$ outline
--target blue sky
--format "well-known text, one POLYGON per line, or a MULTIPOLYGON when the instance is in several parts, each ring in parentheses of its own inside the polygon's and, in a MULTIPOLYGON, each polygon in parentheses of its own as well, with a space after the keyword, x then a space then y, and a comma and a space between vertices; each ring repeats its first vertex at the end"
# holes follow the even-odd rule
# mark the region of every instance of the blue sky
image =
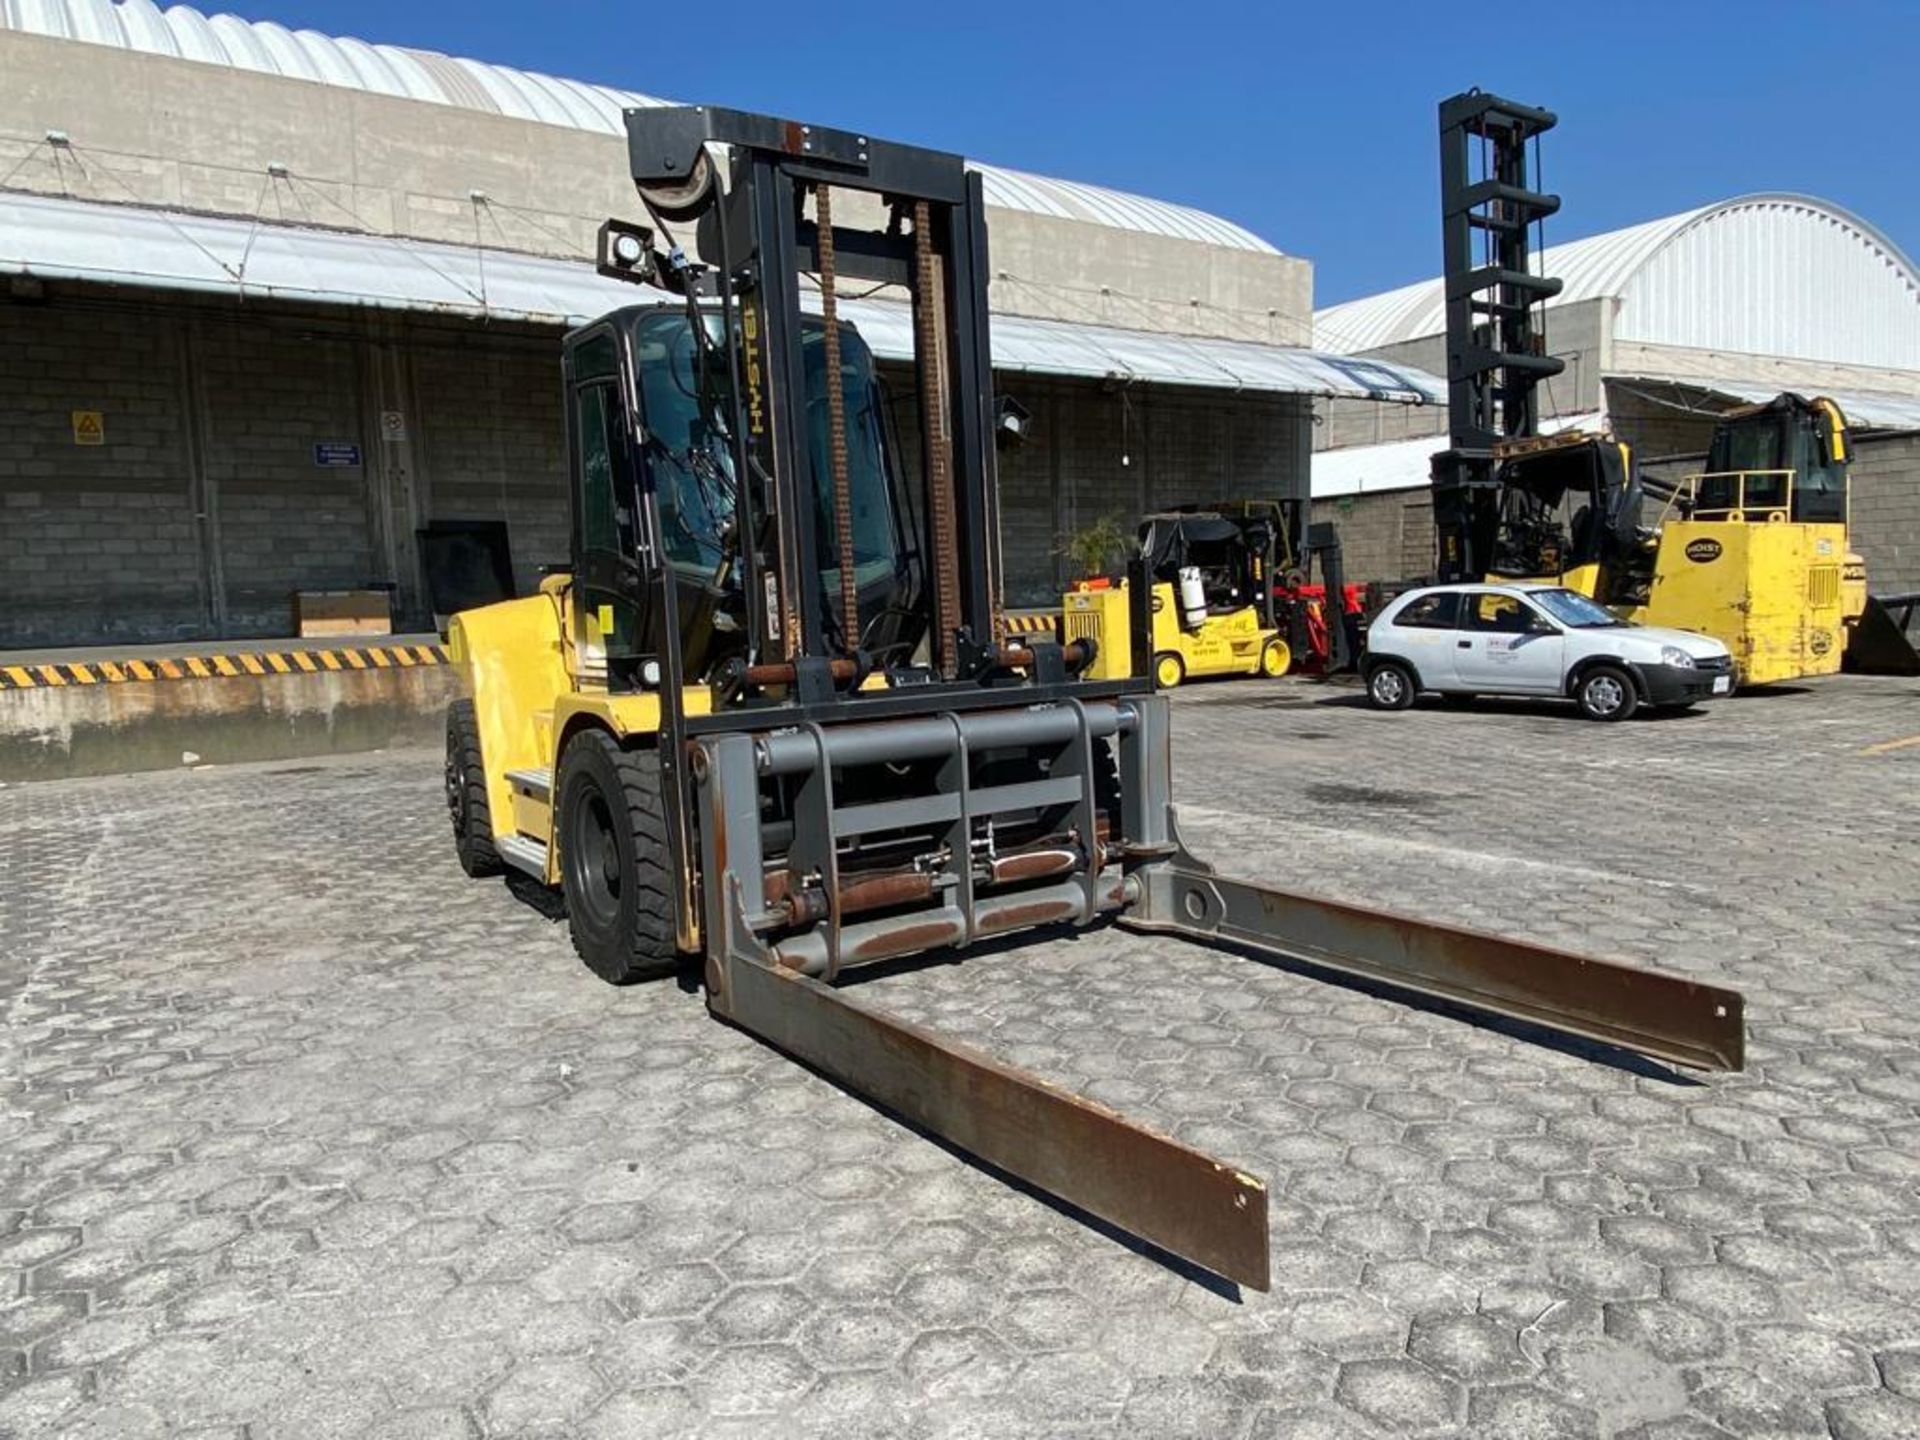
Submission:
POLYGON ((1027 3, 830 0, 826 3, 610 4, 597 0, 413 0, 198 0, 199 8, 491 60, 670 97, 762 109, 962 151, 982 160, 1190 203, 1232 218, 1315 266, 1318 305, 1419 279, 1438 270, 1435 104, 1444 96, 1476 85, 1561 114, 1545 151, 1546 183, 1566 201, 1547 238, 1568 239, 1749 191, 1798 189, 1836 201, 1871 219, 1911 256, 1920 253, 1920 160, 1916 156, 1920 3, 1791 4, 1776 0, 1509 6, 1529 34, 1523 43, 1482 22, 1501 6, 1420 4, 1027 3))

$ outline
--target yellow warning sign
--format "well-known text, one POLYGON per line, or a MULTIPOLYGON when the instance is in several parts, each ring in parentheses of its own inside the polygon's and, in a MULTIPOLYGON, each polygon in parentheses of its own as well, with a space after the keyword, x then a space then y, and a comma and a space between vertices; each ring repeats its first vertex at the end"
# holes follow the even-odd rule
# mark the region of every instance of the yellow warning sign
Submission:
POLYGON ((71 416, 73 443, 80 446, 99 446, 104 444, 104 413, 96 410, 73 410, 71 416))

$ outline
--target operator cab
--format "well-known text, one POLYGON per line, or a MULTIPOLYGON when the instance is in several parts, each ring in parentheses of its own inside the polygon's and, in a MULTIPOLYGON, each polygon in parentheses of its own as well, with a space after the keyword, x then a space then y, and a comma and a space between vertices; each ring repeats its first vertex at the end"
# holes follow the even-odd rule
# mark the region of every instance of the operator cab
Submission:
POLYGON ((1198 569, 1209 614, 1227 614, 1250 606, 1261 607, 1264 614, 1271 611, 1271 583, 1276 532, 1269 517, 1253 514, 1237 519, 1215 511, 1185 508, 1146 516, 1138 530, 1138 543, 1149 575, 1156 581, 1177 585, 1181 569, 1198 569))
MULTIPOLYGON (((656 685, 664 660, 666 619, 651 580, 663 564, 672 574, 682 668, 689 679, 707 679, 747 653, 748 609, 734 555, 737 488, 734 429, 741 424, 719 310, 663 303, 623 308, 567 336, 564 357, 573 524, 573 572, 582 591, 576 612, 605 656, 609 686, 616 691, 656 685), (646 493, 652 493, 658 534, 646 534, 646 493)), ((862 649, 883 662, 911 661, 927 635, 923 562, 885 389, 866 343, 844 321, 838 329, 858 618, 846 650, 862 649)), ((823 616, 837 638, 846 634, 831 496, 825 324, 811 317, 800 325, 806 391, 805 446, 815 510, 816 574, 823 616)))
POLYGON ((1644 587, 1648 573, 1640 530, 1641 489, 1626 447, 1608 436, 1577 432, 1507 443, 1496 447, 1498 487, 1491 537, 1481 552, 1488 554, 1487 578, 1491 580, 1553 580, 1607 604, 1632 603, 1635 586, 1644 587))
POLYGON ((1714 427, 1705 473, 1694 477, 1692 519, 1782 519, 1794 522, 1844 524, 1848 518, 1848 436, 1844 419, 1834 402, 1785 393, 1768 402, 1732 412, 1714 427))

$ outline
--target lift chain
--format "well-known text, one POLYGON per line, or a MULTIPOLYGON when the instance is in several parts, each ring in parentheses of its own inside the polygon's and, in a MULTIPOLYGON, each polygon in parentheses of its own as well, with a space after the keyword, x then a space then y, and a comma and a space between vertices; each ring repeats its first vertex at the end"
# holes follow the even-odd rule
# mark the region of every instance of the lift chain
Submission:
POLYGON ((837 320, 836 262, 830 185, 820 184, 815 187, 819 269, 824 327, 824 361, 829 428, 829 462, 832 480, 842 612, 842 650, 851 656, 858 649, 861 637, 853 540, 853 527, 839 333, 837 320))
POLYGON ((917 199, 913 211, 915 263, 914 308, 917 358, 925 429, 926 481, 931 521, 935 595, 934 656, 941 675, 951 679, 957 672, 958 659, 954 636, 962 623, 956 507, 952 476, 952 444, 949 429, 949 400, 943 343, 943 300, 937 259, 932 244, 930 203, 917 199))

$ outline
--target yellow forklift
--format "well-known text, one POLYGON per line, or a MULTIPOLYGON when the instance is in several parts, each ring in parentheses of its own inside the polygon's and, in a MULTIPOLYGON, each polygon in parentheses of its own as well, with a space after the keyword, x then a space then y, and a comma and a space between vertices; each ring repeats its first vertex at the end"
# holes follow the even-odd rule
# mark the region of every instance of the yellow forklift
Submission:
POLYGON ((1442 106, 1442 176, 1452 448, 1433 457, 1438 580, 1555 581, 1598 600, 1631 621, 1704 633, 1728 645, 1742 685, 1761 685, 1839 672, 1849 647, 1858 667, 1920 674, 1920 657, 1867 595, 1864 565, 1848 546, 1850 440, 1845 419, 1832 400, 1787 395, 1728 414, 1715 425, 1706 470, 1670 486, 1642 479, 1628 444, 1605 432, 1538 433, 1536 387, 1564 367, 1546 352, 1537 308, 1561 283, 1532 273, 1529 230, 1560 203, 1529 188, 1527 147, 1556 122, 1550 113, 1474 92, 1442 106))
POLYGON ((1138 530, 1141 565, 1134 568, 1149 597, 1147 623, 1142 627, 1156 686, 1169 690, 1192 678, 1234 675, 1283 676, 1292 666, 1292 654, 1278 621, 1274 591, 1277 551, 1286 543, 1277 507, 1256 512, 1244 508, 1232 514, 1212 509, 1181 509, 1146 516, 1138 530))
POLYGON ((1294 960, 1700 1068, 1739 1068, 1745 1043, 1740 995, 1711 985, 1228 878, 1183 849, 1170 802, 1170 706, 1145 677, 1095 678, 1096 646, 1003 634, 988 338, 986 226, 981 181, 957 156, 743 112, 679 107, 627 111, 631 173, 658 229, 608 221, 599 240, 602 273, 654 285, 649 297, 568 334, 562 364, 572 507, 572 567, 530 596, 459 614, 449 640, 472 693, 448 709, 446 792, 460 862, 474 876, 512 868, 561 891, 577 953, 602 978, 620 984, 698 964, 711 1012, 981 1160, 1231 1282, 1268 1287, 1267 1187, 1260 1179, 982 1053, 890 1015, 839 985, 854 968, 1029 930, 1100 922, 1294 960), (836 312, 844 279, 911 295, 913 382, 889 400, 863 340, 836 312), (898 404, 917 411, 917 455, 904 455, 890 420, 898 404), (877 229, 840 223, 850 213, 878 216, 877 229))

